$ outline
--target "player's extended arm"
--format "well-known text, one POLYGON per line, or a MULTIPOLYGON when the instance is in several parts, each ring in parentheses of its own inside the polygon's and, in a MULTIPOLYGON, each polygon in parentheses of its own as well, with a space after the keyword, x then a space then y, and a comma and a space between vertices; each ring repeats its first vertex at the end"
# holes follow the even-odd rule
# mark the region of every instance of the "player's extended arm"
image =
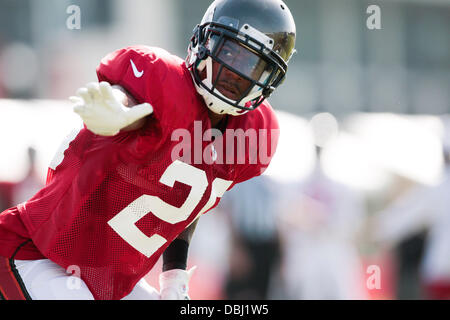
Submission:
POLYGON ((189 289, 188 283, 196 267, 192 267, 190 270, 186 271, 187 264, 188 250, 190 242, 198 221, 198 218, 174 240, 168 247, 163 254, 163 271, 160 275, 159 279, 160 287, 160 296, 162 300, 184 300, 189 299, 188 291, 189 289))
POLYGON ((122 88, 118 86, 113 87, 107 82, 93 82, 77 90, 77 96, 69 98, 75 104, 74 110, 82 119, 87 128, 94 133, 103 136, 114 136, 122 130, 135 130, 142 126, 145 122, 145 117, 153 113, 153 108, 149 103, 145 103, 137 105, 135 100, 122 88))

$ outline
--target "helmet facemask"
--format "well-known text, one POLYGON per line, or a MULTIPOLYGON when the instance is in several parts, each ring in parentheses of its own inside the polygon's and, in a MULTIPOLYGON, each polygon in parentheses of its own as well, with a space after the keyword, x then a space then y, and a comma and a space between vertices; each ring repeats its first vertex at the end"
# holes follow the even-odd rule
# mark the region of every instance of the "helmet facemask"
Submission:
POLYGON ((283 80, 287 70, 287 63, 274 49, 274 40, 265 34, 245 24, 238 30, 238 22, 230 18, 224 17, 217 22, 209 22, 197 27, 188 50, 187 65, 190 69, 198 92, 203 96, 206 104, 213 112, 220 114, 241 115, 258 107, 267 98, 271 95, 274 90, 283 80))

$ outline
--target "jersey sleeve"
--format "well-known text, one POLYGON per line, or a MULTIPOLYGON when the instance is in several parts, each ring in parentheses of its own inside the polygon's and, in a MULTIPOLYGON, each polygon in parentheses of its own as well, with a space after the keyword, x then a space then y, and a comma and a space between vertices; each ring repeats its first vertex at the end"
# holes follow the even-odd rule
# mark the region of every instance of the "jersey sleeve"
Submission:
POLYGON ((163 55, 158 48, 154 48, 142 46, 133 46, 117 50, 104 57, 97 68, 97 74, 99 82, 105 81, 113 85, 120 85, 126 90, 140 103, 146 102, 151 104, 154 110, 153 114, 159 122, 165 122, 164 109, 158 105, 163 92, 163 84, 167 74, 167 69, 163 55))
POLYGON ((236 176, 233 184, 230 189, 237 183, 241 183, 263 174, 268 167, 276 151, 278 143, 280 132, 279 124, 274 111, 268 103, 266 103, 258 109, 248 113, 250 116, 247 122, 247 127, 257 132, 257 139, 252 142, 248 141, 246 146, 248 153, 245 164, 237 165, 236 176))

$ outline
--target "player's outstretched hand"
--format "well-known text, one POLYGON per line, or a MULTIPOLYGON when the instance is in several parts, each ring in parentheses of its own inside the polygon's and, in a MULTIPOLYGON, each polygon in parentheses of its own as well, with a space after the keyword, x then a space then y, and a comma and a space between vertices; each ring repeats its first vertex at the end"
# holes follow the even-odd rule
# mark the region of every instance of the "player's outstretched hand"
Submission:
POLYGON ((161 273, 159 277, 160 291, 160 300, 190 300, 188 292, 189 288, 188 284, 197 266, 194 266, 188 271, 180 269, 175 269, 167 271, 161 273))
POLYGON ((152 113, 154 108, 148 103, 139 104, 130 108, 126 107, 122 102, 121 98, 123 95, 119 90, 115 89, 107 82, 93 82, 77 90, 77 95, 69 98, 75 105, 73 110, 81 117, 84 123, 89 130, 96 134, 104 136, 112 136, 117 134, 122 129, 152 113))

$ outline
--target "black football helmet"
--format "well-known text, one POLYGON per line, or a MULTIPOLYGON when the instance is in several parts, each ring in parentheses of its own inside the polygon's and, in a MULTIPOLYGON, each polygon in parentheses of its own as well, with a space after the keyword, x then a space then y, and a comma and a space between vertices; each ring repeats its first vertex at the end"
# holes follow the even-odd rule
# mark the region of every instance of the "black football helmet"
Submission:
POLYGON ((289 61, 295 51, 296 29, 295 22, 289 9, 285 3, 280 0, 215 0, 207 10, 200 24, 196 26, 188 48, 188 55, 186 59, 186 65, 190 70, 198 92, 202 95, 208 108, 218 114, 241 115, 258 107, 282 83, 285 78, 289 61))

